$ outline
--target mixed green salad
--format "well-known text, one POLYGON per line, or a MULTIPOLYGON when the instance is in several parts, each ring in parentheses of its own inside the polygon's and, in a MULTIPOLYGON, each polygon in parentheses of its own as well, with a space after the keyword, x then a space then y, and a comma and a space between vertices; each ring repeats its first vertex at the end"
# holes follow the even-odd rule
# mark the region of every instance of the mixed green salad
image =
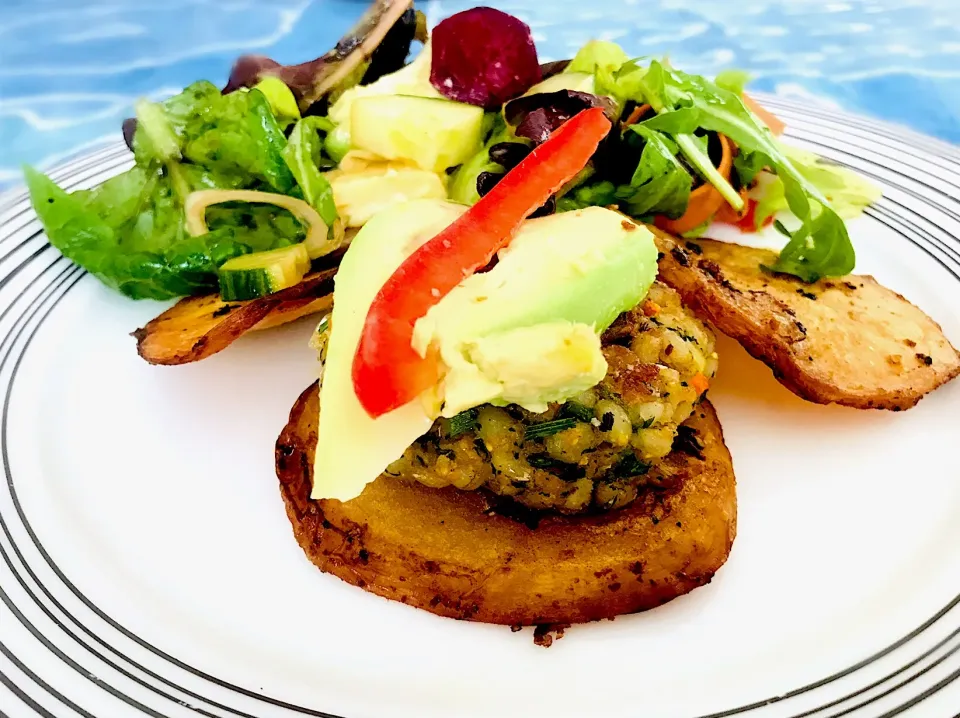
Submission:
POLYGON ((166 299, 218 291, 225 300, 251 299, 299 283, 315 263, 343 248, 348 229, 360 227, 380 210, 410 200, 440 198, 471 206, 575 114, 600 107, 612 126, 587 164, 533 214, 544 215, 592 206, 613 207, 631 217, 681 236, 697 236, 719 221, 753 232, 773 223, 786 240, 773 270, 809 281, 850 273, 856 260, 845 222, 879 197, 879 190, 849 171, 779 141, 783 125, 744 93, 745 74, 726 70, 712 80, 680 71, 664 59, 631 57, 614 42, 590 41, 570 61, 540 64, 529 28, 516 17, 488 8, 474 8, 443 20, 428 37, 423 16, 407 2, 376 2, 354 30, 331 51, 303 65, 283 66, 263 57, 241 57, 223 90, 203 79, 163 102, 140 101, 124 128, 135 166, 93 189, 67 192, 35 168, 24 169, 32 203, 53 245, 108 286, 132 298, 166 299), (423 43, 419 53, 408 62, 414 41, 423 43))

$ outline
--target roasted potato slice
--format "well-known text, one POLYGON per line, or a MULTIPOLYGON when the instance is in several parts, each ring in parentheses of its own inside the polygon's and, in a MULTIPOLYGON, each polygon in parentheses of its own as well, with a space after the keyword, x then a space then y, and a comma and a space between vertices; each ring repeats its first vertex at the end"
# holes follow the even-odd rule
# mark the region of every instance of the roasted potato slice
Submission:
POLYGON ((295 537, 309 559, 322 570, 375 594, 452 618, 511 625, 584 622, 652 608, 709 582, 728 556, 737 529, 734 469, 713 407, 705 401, 687 424, 685 450, 677 450, 666 459, 680 480, 672 491, 651 489, 626 508, 598 515, 567 517, 543 514, 538 521, 513 519, 487 495, 477 491, 430 488, 383 475, 349 502, 309 499, 319 408, 316 382, 299 397, 276 446, 276 465, 282 494, 295 537))
POLYGON ((905 410, 915 405, 925 395, 960 374, 960 355, 947 339, 938 324, 902 296, 880 285, 873 277, 856 275, 806 284, 795 277, 765 273, 760 264, 773 265, 777 255, 771 251, 711 240, 681 241, 657 231, 657 241, 661 254, 658 277, 680 294, 686 306, 743 345, 750 354, 769 365, 780 382, 803 399, 822 404, 834 403, 862 409, 905 410))
POLYGON ((222 350, 248 331, 260 330, 278 326, 311 314, 331 311, 333 299, 333 279, 336 269, 327 269, 307 275, 301 283, 271 295, 243 302, 225 302, 216 294, 185 298, 143 327, 133 332, 139 355, 149 363, 161 365, 176 365, 202 360, 222 350))

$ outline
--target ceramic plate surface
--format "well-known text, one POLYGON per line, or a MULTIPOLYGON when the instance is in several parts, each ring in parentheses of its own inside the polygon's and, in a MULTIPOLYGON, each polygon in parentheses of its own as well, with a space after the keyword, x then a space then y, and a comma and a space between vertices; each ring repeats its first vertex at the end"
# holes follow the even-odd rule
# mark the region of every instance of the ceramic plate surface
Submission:
MULTIPOLYGON (((278 718, 305 716, 445 718, 487 716, 783 717, 957 715, 960 700, 960 501, 960 381, 949 384, 906 413, 866 412, 807 404, 789 393, 730 339, 720 338, 720 375, 712 390, 738 479, 738 534, 729 559, 710 584, 653 611, 572 628, 548 650, 533 645, 531 632, 449 620, 365 593, 313 568, 296 544, 279 495, 273 462, 274 443, 298 394, 316 377, 314 354, 306 345, 315 319, 244 338, 208 360, 180 367, 152 367, 138 358, 131 333, 168 305, 125 300, 50 249, 25 197, 16 195, 0 213, 0 389, 3 479, 0 488, 0 714, 11 716, 278 718)), ((788 141, 850 166, 880 184, 885 197, 850 226, 858 254, 857 272, 872 274, 928 312, 960 346, 960 149, 892 126, 763 97, 788 124, 788 141)), ((132 163, 121 144, 62 167, 52 176, 66 187, 90 187, 132 163)))

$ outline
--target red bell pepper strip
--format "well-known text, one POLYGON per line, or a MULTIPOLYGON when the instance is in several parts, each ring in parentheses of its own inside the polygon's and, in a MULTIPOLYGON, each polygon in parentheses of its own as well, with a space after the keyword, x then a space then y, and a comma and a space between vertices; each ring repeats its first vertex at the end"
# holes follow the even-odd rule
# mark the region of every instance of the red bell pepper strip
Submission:
POLYGON ((352 367, 354 390, 365 411, 375 418, 408 403, 440 380, 440 366, 435 352, 422 357, 411 347, 414 324, 466 277, 488 264, 498 250, 507 244, 523 220, 585 166, 612 126, 600 107, 581 111, 557 129, 499 181, 490 191, 447 227, 407 258, 381 288, 369 309, 352 367))

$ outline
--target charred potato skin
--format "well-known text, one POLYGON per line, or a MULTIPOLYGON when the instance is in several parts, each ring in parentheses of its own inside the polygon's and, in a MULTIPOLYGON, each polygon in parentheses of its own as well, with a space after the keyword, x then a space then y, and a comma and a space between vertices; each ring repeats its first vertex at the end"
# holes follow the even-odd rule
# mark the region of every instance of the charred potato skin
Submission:
POLYGON ((736 496, 732 463, 713 407, 705 400, 687 425, 696 431, 701 450, 670 455, 684 479, 671 491, 649 491, 625 509, 604 514, 577 517, 543 516, 536 526, 500 514, 481 493, 428 487, 383 476, 368 486, 361 496, 348 502, 309 500, 318 408, 317 383, 301 394, 276 445, 276 465, 281 491, 296 539, 308 558, 321 570, 375 594, 451 618, 509 625, 586 622, 651 609, 707 583, 727 559, 736 534, 736 496))
POLYGON ((833 403, 859 409, 906 410, 916 405, 925 395, 960 375, 960 355, 943 334, 941 326, 902 296, 880 285, 871 275, 853 275, 805 284, 796 278, 765 273, 759 265, 772 266, 777 258, 775 252, 707 239, 684 242, 652 227, 660 253, 659 279, 676 290, 694 313, 740 343, 751 355, 769 366, 780 383, 804 400, 821 404, 833 403))
POLYGON ((309 274, 302 282, 285 290, 251 301, 226 303, 216 294, 212 294, 185 298, 132 334, 137 341, 138 355, 149 363, 157 365, 180 365, 205 359, 223 350, 247 332, 272 328, 312 314, 330 312, 333 302, 333 278, 337 269, 328 269, 309 274))

